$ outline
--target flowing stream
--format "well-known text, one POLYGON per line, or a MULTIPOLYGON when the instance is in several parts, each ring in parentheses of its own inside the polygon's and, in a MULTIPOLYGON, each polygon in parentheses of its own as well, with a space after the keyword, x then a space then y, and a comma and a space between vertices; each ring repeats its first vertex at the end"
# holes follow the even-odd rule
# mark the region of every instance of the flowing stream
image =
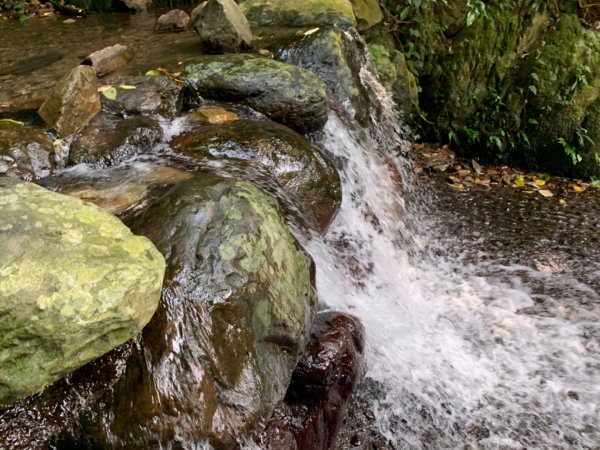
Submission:
MULTIPOLYGON (((388 448, 408 449, 483 448, 600 449, 600 257, 599 230, 600 193, 586 193, 561 208, 547 199, 518 197, 507 188, 455 193, 428 177, 414 175, 405 156, 406 145, 396 127, 400 121, 389 100, 368 73, 362 73, 381 102, 381 115, 372 119, 378 125, 365 129, 343 112, 333 112, 316 143, 335 160, 343 183, 343 206, 325 237, 308 238, 297 228, 296 234, 316 263, 319 301, 331 309, 347 311, 361 318, 367 330, 367 379, 356 395, 375 413, 371 427, 386 439, 388 448)), ((0 74, 4 83, 15 83, 16 92, 26 94, 36 78, 19 79, 19 61, 0 74)), ((44 72, 40 88, 47 89, 46 74, 63 71, 65 54, 56 53, 56 71, 44 72)), ((122 28, 101 24, 112 34, 126 35, 122 28)), ((8 54, 17 48, 7 40, 0 49, 8 54)), ((37 59, 21 64, 28 70, 37 59)), ((181 122, 176 122, 171 132, 180 131, 181 122)), ((11 90, 6 84, 0 99, 11 90)), ((75 61, 86 55, 89 49, 76 56, 75 61)), ((177 41, 187 46, 187 36, 177 41)))

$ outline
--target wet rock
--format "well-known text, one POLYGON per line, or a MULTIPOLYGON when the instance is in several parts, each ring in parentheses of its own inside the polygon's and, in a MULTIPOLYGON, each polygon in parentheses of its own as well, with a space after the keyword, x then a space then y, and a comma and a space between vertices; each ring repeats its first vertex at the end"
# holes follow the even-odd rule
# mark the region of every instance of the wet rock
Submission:
POLYGON ((0 101, 0 120, 4 119, 17 120, 29 125, 35 123, 42 125, 44 123, 36 112, 46 99, 45 97, 33 97, 35 98, 27 99, 17 98, 4 101, 0 101))
POLYGON ((244 14, 240 8, 234 0, 208 0, 195 8, 192 12, 191 22, 199 35, 205 51, 213 53, 235 53, 251 47, 253 38, 252 32, 244 14))
POLYGON ((115 85, 117 93, 115 100, 110 99, 103 95, 101 99, 103 111, 113 114, 125 116, 136 115, 144 115, 148 116, 159 115, 167 117, 173 117, 181 112, 186 94, 186 85, 178 83, 169 77, 163 76, 137 76, 133 77, 123 77, 120 82, 127 88, 115 85))
POLYGON ((324 86, 317 76, 307 70, 267 58, 250 55, 224 55, 222 56, 207 56, 192 62, 186 69, 186 75, 196 88, 201 96, 208 98, 239 101, 266 115, 270 118, 301 132, 313 131, 324 126, 327 120, 327 104, 324 86))
POLYGON ((79 198, 84 201, 91 203, 125 220, 141 208, 143 203, 151 203, 161 197, 175 185, 182 181, 194 177, 190 173, 170 167, 144 163, 136 162, 132 164, 125 164, 98 171, 79 170, 79 167, 75 167, 46 178, 39 183, 43 186, 54 191, 79 198))
POLYGON ((9 405, 18 399, 33 393, 93 359, 98 357, 135 336, 149 321, 157 306, 165 264, 163 258, 146 238, 135 236, 119 220, 96 207, 74 198, 54 193, 35 185, 5 178, 0 180, 0 272, 0 348, 3 354, 0 369, 0 407, 9 405))
POLYGON ((225 168, 232 172, 236 178, 254 178, 267 177, 265 185, 272 185, 273 179, 292 200, 296 207, 314 221, 316 229, 324 233, 341 204, 341 188, 338 174, 330 161, 325 158, 301 136, 284 126, 271 122, 252 120, 238 120, 207 128, 177 138, 171 143, 175 151, 202 160, 209 166, 211 161, 221 161, 226 163, 225 168))
POLYGON ((100 113, 92 121, 78 136, 73 142, 70 149, 69 158, 69 164, 87 163, 98 164, 108 166, 117 164, 138 154, 149 152, 161 140, 163 133, 158 122, 150 118, 142 116, 134 116, 126 119, 104 113, 100 113))
POLYGON ((364 328, 357 318, 343 313, 328 312, 317 315, 308 346, 294 373, 285 400, 279 404, 260 438, 262 448, 271 450, 306 449, 335 449, 337 434, 341 427, 349 397, 364 373, 364 328))
POLYGON ((117 44, 94 52, 84 59, 82 64, 89 65, 93 67, 98 77, 100 77, 123 68, 130 62, 133 57, 133 55, 125 45, 117 44))
POLYGON ((210 106, 201 107, 195 111, 191 112, 187 115, 188 120, 195 122, 206 122, 212 124, 218 124, 235 120, 239 118, 237 114, 233 112, 220 107, 210 106))
POLYGON ((97 79, 93 67, 79 65, 60 81, 37 112, 49 126, 53 127, 63 136, 68 136, 78 131, 90 122, 90 120, 100 111, 100 101, 97 90, 97 79))
POLYGON ((9 176, 31 181, 50 175, 56 166, 53 153, 54 149, 52 141, 44 134, 31 127, 9 122, 0 122, 0 176, 9 176))
POLYGON ((241 5, 248 19, 253 25, 264 26, 296 26, 300 27, 305 26, 332 25, 336 24, 348 26, 356 26, 356 21, 350 0, 245 0, 241 5))
POLYGON ((373 27, 383 21, 383 15, 378 0, 352 0, 352 5, 357 24, 358 30, 363 31, 373 27))
POLYGON ((316 304, 309 260, 297 247, 278 211, 276 201, 249 183, 228 180, 205 174, 183 182, 132 222, 132 228, 147 235, 166 257, 168 267, 159 308, 126 361, 126 367, 103 393, 94 395, 98 400, 81 419, 81 435, 74 438, 85 448, 113 448, 144 449, 170 445, 187 448, 187 443, 208 440, 216 448, 232 448, 235 438, 256 430, 271 414, 275 404, 283 398, 294 368, 307 342, 316 304))
POLYGON ((189 28, 190 16, 184 11, 179 9, 175 9, 161 15, 157 20, 155 27, 155 31, 159 33, 176 32, 180 32, 185 31, 189 28))

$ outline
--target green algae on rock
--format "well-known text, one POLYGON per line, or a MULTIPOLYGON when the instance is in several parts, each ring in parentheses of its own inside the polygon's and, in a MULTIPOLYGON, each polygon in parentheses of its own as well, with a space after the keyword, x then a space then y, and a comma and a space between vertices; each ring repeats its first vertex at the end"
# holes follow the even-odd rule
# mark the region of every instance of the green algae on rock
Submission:
POLYGON ((162 445, 195 442, 206 439, 216 448, 233 448, 235 440, 262 427, 278 401, 283 398, 295 366, 307 342, 316 307, 316 299, 310 260, 298 247, 279 213, 276 200, 249 183, 203 174, 181 183, 132 222, 132 228, 148 236, 167 259, 167 270, 160 305, 131 356, 123 352, 127 360, 125 368, 103 393, 95 394, 96 401, 82 421, 81 440, 86 448, 110 448, 115 441, 119 448, 146 449, 162 445))
POLYGON ((382 22, 384 18, 378 0, 352 0, 352 5, 357 24, 357 30, 364 31, 382 22))
POLYGON ((341 190, 339 176, 333 164, 299 134, 284 126, 273 122, 241 119, 206 128, 177 137, 171 144, 175 151, 198 160, 212 161, 217 160, 226 162, 225 168, 239 177, 247 176, 249 170, 257 171, 257 178, 262 174, 277 183, 290 198, 296 207, 305 214, 318 230, 324 233, 335 215, 341 203, 341 190))
POLYGON ((313 26, 339 24, 343 25, 356 26, 356 21, 350 0, 245 0, 241 5, 248 19, 253 26, 313 26))
POLYGON ((186 68, 185 76, 192 82, 201 96, 215 99, 239 101, 266 115, 273 120, 284 124, 298 131, 307 132, 322 128, 326 122, 328 109, 325 88, 323 84, 315 74, 302 68, 267 58, 240 54, 238 55, 226 55, 206 56, 193 61, 186 68))
POLYGON ((157 306, 165 266, 163 257, 146 238, 133 235, 118 219, 96 207, 74 198, 54 193, 38 186, 3 177, 0 184, 0 405, 7 405, 38 390, 135 336, 150 319, 157 306))

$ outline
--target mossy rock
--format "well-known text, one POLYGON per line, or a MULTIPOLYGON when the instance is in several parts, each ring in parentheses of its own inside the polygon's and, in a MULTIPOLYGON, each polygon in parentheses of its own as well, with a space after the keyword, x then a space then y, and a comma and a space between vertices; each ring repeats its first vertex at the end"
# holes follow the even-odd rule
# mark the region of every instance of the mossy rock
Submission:
POLYGON ((252 55, 218 55, 216 56, 207 56, 194 60, 186 67, 185 75, 193 84, 202 97, 223 100, 238 101, 264 114, 273 120, 284 124, 300 132, 309 132, 322 128, 327 120, 328 107, 324 85, 315 74, 298 67, 268 58, 259 57, 252 55))
POLYGON ((293 27, 331 25, 336 24, 348 26, 357 26, 352 4, 349 0, 245 0, 240 4, 252 26, 278 26, 293 27))
POLYGON ((20 398, 30 395, 135 336, 149 321, 157 306, 165 267, 164 259, 146 238, 133 235, 118 219, 98 208, 74 198, 51 192, 41 187, 1 177, 0 187, 0 407, 8 405, 20 398))
POLYGON ((314 228, 324 233, 335 215, 341 203, 341 190, 339 176, 332 163, 299 134, 284 126, 273 122, 253 120, 237 120, 206 128, 177 137, 171 144, 175 151, 203 162, 208 166, 215 161, 223 162, 219 166, 239 178, 263 179, 267 185, 275 185, 281 187, 293 205, 306 216, 314 228))

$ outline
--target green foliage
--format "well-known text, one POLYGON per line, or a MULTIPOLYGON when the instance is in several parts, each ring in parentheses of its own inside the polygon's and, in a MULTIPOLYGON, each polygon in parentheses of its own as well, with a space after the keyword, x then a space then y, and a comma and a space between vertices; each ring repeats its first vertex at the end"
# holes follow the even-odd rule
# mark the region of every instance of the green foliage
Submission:
POLYGON ((4 0, 0 0, 0 8, 1 10, 14 13, 15 15, 21 23, 25 23, 28 19, 27 12, 27 5, 24 1, 4 0))

